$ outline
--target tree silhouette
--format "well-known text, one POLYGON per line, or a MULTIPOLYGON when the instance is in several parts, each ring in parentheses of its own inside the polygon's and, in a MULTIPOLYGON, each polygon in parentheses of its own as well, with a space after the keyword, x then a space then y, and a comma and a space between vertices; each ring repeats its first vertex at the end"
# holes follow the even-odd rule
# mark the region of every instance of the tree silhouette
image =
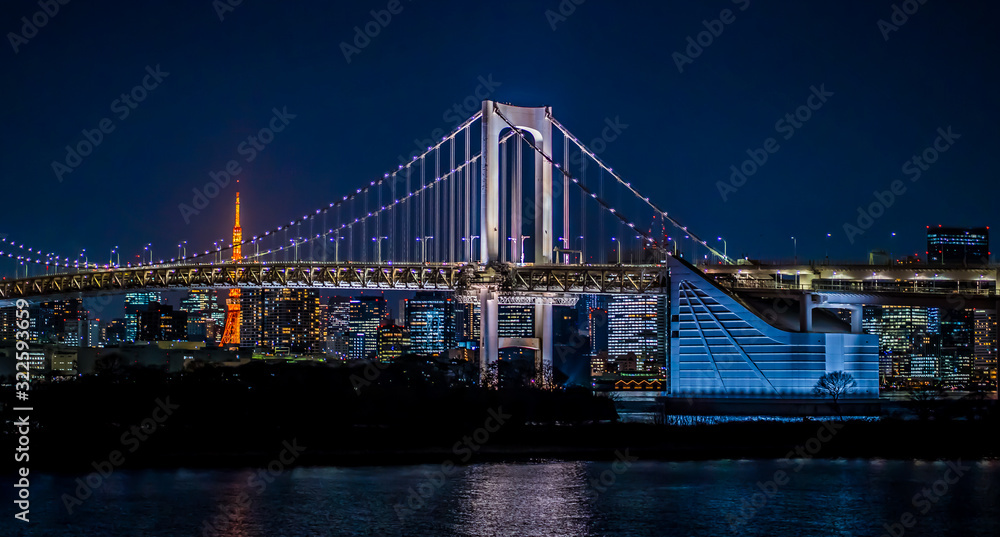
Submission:
POLYGON ((821 376, 814 387, 816 394, 821 396, 825 395, 831 397, 833 401, 833 406, 839 417, 840 416, 839 399, 848 394, 857 387, 857 382, 850 373, 842 371, 837 371, 826 373, 821 376))

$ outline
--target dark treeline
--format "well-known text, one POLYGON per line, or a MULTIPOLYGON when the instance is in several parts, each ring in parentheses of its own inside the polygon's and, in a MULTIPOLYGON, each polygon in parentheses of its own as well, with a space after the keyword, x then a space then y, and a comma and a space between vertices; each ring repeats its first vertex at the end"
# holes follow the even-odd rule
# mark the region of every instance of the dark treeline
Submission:
MULTIPOLYGON (((306 448, 296 465, 374 465, 552 458, 573 459, 614 459, 622 449, 642 459, 686 460, 756 458, 779 459, 803 449, 808 458, 979 459, 1000 456, 992 430, 1000 426, 1000 414, 994 400, 971 406, 931 400, 910 402, 919 417, 904 420, 888 416, 879 421, 821 422, 817 421, 709 423, 701 418, 684 418, 682 424, 663 419, 654 424, 618 423, 613 401, 584 389, 544 390, 516 387, 494 390, 465 385, 432 364, 404 360, 386 367, 363 363, 337 367, 308 363, 253 363, 237 368, 204 366, 175 375, 144 368, 103 367, 99 373, 69 381, 34 384, 32 390, 31 469, 85 472, 117 450, 123 455, 122 467, 238 467, 267 465, 290 440, 306 448)), ((13 413, 5 409, 3 435, 10 446, 14 440, 13 413)))

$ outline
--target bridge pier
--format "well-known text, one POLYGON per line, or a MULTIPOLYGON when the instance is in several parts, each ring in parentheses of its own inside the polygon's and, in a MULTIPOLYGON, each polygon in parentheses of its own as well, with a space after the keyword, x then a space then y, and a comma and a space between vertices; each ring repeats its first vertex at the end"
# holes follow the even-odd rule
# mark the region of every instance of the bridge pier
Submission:
POLYGON ((499 308, 497 292, 484 288, 479 291, 480 311, 480 379, 482 380, 490 365, 497 362, 499 358, 499 349, 498 318, 499 308))
POLYGON ((813 312, 814 306, 812 293, 804 293, 800 296, 799 319, 801 332, 811 332, 813 324, 813 312))
POLYGON ((540 339, 541 349, 535 352, 535 373, 536 383, 540 386, 550 386, 553 367, 553 316, 552 303, 536 297, 534 315, 534 337, 540 339))

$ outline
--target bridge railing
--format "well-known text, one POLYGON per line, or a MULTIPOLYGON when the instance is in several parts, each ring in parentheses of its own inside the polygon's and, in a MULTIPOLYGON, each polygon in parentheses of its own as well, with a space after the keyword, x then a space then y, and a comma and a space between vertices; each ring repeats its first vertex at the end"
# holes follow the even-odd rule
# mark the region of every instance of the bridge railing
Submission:
POLYGON ((955 287, 943 287, 928 285, 924 282, 846 281, 842 283, 820 282, 815 281, 810 284, 803 284, 787 283, 770 280, 737 278, 739 279, 718 279, 719 284, 738 289, 762 289, 864 293, 902 293, 925 294, 957 294, 969 296, 982 296, 986 297, 998 295, 995 288, 985 288, 973 286, 963 287, 959 284, 955 287))

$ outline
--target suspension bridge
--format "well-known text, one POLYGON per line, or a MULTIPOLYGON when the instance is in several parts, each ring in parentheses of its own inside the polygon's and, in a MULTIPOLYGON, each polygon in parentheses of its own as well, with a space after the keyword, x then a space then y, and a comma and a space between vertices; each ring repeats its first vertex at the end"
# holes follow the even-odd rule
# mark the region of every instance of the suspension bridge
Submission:
POLYGON ((231 300, 243 289, 294 287, 452 291, 462 301, 480 304, 482 363, 496 362, 501 342, 498 338, 498 306, 505 303, 535 306, 535 331, 541 363, 552 365, 552 306, 573 304, 580 293, 648 294, 667 293, 665 231, 667 225, 727 263, 729 259, 663 211, 556 120, 550 107, 522 107, 484 100, 482 109, 412 160, 309 214, 245 238, 237 214, 233 242, 190 253, 180 250, 175 258, 155 260, 148 244, 148 260, 123 265, 112 258, 105 265, 49 253, 3 238, 0 254, 14 260, 25 272, 0 283, 0 300, 116 293, 150 289, 229 288, 231 300), (661 223, 644 229, 643 222, 661 223))

